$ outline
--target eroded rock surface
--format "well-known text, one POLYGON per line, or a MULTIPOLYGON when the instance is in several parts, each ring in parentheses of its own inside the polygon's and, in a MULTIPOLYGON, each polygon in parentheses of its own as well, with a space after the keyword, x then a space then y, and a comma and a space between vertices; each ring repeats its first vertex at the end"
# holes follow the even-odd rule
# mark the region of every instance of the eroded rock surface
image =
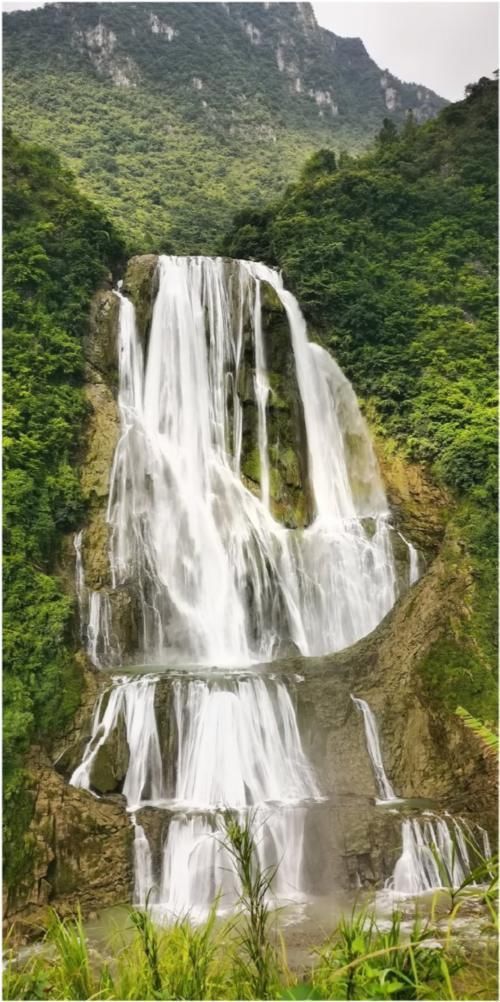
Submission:
POLYGON ((129 821, 121 803, 99 800, 87 792, 73 788, 54 770, 42 751, 34 749, 28 764, 29 783, 34 795, 34 814, 27 837, 34 841, 34 863, 32 884, 29 888, 19 887, 10 889, 6 922, 8 926, 14 925, 17 936, 40 934, 47 916, 47 908, 54 905, 61 916, 74 913, 79 904, 84 915, 96 909, 130 900, 131 884, 131 843, 132 833, 129 821))

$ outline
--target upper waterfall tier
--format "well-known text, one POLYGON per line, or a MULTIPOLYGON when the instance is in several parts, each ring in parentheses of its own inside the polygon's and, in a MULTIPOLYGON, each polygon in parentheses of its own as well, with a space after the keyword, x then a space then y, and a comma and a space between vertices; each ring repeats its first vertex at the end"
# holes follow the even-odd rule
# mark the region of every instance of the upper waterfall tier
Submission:
MULTIPOLYGON (((292 648, 308 656, 345 648, 373 629, 394 604, 398 590, 387 504, 372 445, 351 386, 331 356, 322 347, 308 342, 305 322, 298 305, 274 270, 254 262, 161 256, 158 263, 159 282, 147 347, 138 338, 133 305, 120 292, 119 355, 119 404, 122 431, 112 466, 108 513, 112 586, 131 596, 136 633, 134 657, 146 660, 235 665, 269 660, 292 648), (272 289, 287 316, 297 391, 296 440, 303 439, 303 485, 311 514, 307 529, 288 529, 276 519, 271 502, 274 458, 280 448, 279 435, 270 418, 279 406, 269 378, 267 357, 274 349, 261 301, 272 289), (242 457, 249 440, 257 456, 259 496, 242 471, 242 457), (248 380, 249 356, 254 386, 248 380)), ((119 662, 120 633, 105 593, 80 604, 92 609, 92 654, 97 663, 119 662)))

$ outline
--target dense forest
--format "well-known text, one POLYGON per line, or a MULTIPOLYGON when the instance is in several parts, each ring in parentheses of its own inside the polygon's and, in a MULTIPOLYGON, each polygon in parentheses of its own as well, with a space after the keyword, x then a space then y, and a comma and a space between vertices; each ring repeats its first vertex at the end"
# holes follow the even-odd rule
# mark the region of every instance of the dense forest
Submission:
POLYGON ((410 107, 421 120, 434 115, 446 102, 425 87, 405 84, 376 66, 359 39, 343 39, 317 26, 310 4, 244 4, 129 3, 125 15, 115 3, 47 4, 43 9, 6 15, 4 27, 4 117, 22 139, 47 144, 61 155, 79 180, 81 190, 98 201, 121 232, 131 253, 173 250, 178 253, 212 253, 236 209, 250 201, 256 207, 282 192, 286 184, 297 176, 306 157, 323 144, 353 151, 367 147, 386 114, 399 125, 410 107))
POLYGON ((82 337, 86 329, 90 297, 122 255, 123 247, 102 212, 79 193, 73 180, 54 154, 43 148, 21 144, 8 129, 4 136, 4 249, 3 351, 4 371, 4 579, 3 632, 4 654, 3 696, 4 804, 4 864, 8 882, 19 880, 30 861, 31 847, 23 838, 31 813, 31 800, 24 787, 23 756, 32 744, 58 734, 80 704, 81 670, 74 661, 74 603, 57 574, 62 536, 73 528, 82 514, 82 499, 76 459, 84 420, 82 337))
POLYGON ((322 342, 332 350, 362 398, 371 423, 395 442, 407 457, 429 465, 436 480, 448 488, 457 507, 448 531, 462 541, 472 563, 474 580, 472 614, 456 627, 456 636, 439 643, 423 667, 433 694, 453 709, 457 701, 492 722, 496 719, 496 424, 497 82, 485 78, 469 88, 466 99, 443 110, 435 121, 417 127, 411 115, 400 132, 386 119, 373 150, 359 159, 322 150, 306 163, 299 183, 288 188, 283 198, 263 212, 241 212, 223 248, 229 256, 257 258, 280 267, 322 342))

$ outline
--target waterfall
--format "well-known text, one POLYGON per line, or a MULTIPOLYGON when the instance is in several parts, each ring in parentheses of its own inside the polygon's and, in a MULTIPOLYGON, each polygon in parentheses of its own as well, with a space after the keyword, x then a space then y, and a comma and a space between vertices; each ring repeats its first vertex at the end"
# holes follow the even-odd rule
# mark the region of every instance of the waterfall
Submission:
POLYGON ((400 532, 399 533, 400 537, 406 545, 409 557, 409 578, 408 582, 410 586, 418 581, 420 574, 420 563, 418 551, 416 549, 408 539, 400 532))
POLYGON ((270 503, 270 484, 266 411, 270 388, 266 368, 262 327, 260 281, 256 281, 253 324, 255 343, 255 373, 254 382, 258 413, 258 434, 261 486, 261 498, 265 508, 269 511, 270 503))
POLYGON ((83 537, 83 530, 74 535, 75 563, 75 584, 78 604, 80 624, 80 638, 86 649, 87 655, 94 666, 99 668, 111 664, 119 664, 121 659, 120 646, 113 632, 111 602, 108 594, 105 590, 97 591, 89 590, 86 585, 82 551, 83 537))
POLYGON ((428 891, 459 886, 470 873, 480 859, 488 859, 491 855, 488 837, 482 828, 476 825, 474 832, 468 824, 452 818, 436 818, 431 820, 407 819, 402 823, 402 853, 395 866, 393 874, 387 885, 390 890, 401 895, 416 895, 428 891), (478 837, 482 842, 482 847, 478 843, 478 837))
POLYGON ((134 828, 134 887, 133 900, 136 905, 143 908, 148 904, 154 904, 157 896, 153 870, 152 857, 149 842, 142 826, 138 824, 133 813, 131 818, 134 828))
MULTIPOLYGON (((138 607, 139 635, 136 655, 144 662, 240 665, 269 661, 291 644, 306 657, 344 648, 373 630, 394 603, 398 593, 387 504, 371 442, 351 386, 327 351, 307 340, 305 322, 296 301, 273 270, 252 262, 227 262, 220 259, 160 257, 159 282, 146 358, 137 332, 133 305, 119 292, 119 401, 121 434, 112 465, 108 517, 111 532, 110 567, 113 588, 130 588, 138 607), (303 531, 286 529, 271 515, 268 413, 271 396, 262 323, 261 288, 264 283, 275 291, 287 314, 307 441, 308 480, 314 509, 313 522, 303 531), (240 396, 243 347, 250 331, 254 347, 254 384, 260 476, 260 498, 249 490, 240 472, 245 415, 240 396)), ((109 641, 113 633, 112 610, 101 597, 90 604, 89 654, 95 664, 118 663, 109 641)))
POLYGON ((221 909, 233 905, 239 891, 229 855, 220 841, 220 814, 229 809, 243 823, 251 817, 261 866, 278 866, 274 894, 286 900, 302 900, 305 892, 303 851, 308 804, 322 797, 318 782, 303 749, 292 699, 286 683, 251 668, 293 650, 307 657, 345 648, 373 630, 394 604, 398 591, 388 507, 371 441, 351 385, 326 350, 308 341, 305 322, 298 305, 274 270, 253 262, 161 256, 158 265, 158 287, 147 345, 138 335, 133 304, 119 291, 119 405, 121 432, 112 463, 107 514, 111 589, 90 593, 85 585, 82 533, 75 538, 77 584, 87 652, 97 667, 122 663, 113 596, 124 593, 132 605, 137 637, 128 662, 150 665, 157 674, 117 679, 96 703, 90 738, 70 782, 95 794, 100 760, 125 735, 128 756, 121 785, 134 826, 135 900, 142 906, 148 899, 160 915, 202 917, 219 891, 221 909), (288 322, 302 426, 311 520, 305 529, 288 529, 274 517, 270 412, 274 401, 267 365, 271 346, 264 331, 263 296, 269 286, 283 306, 288 322), (259 461, 260 497, 241 472, 249 435, 259 461), (162 813, 161 840, 147 828, 150 809, 162 813), (170 686, 168 712, 159 709, 161 679, 170 686), (254 419, 249 425, 248 395, 253 385, 254 419), (207 666, 206 678, 193 677, 194 666, 207 666), (183 666, 192 674, 177 678, 183 666))
POLYGON ((92 732, 81 762, 69 780, 73 785, 93 791, 92 774, 99 750, 122 725, 130 755, 122 789, 134 824, 135 900, 142 905, 153 887, 150 899, 160 913, 170 916, 188 915, 199 918, 206 915, 218 891, 223 891, 222 908, 234 903, 239 893, 229 853, 221 843, 219 812, 231 809, 243 824, 248 814, 253 818, 259 859, 263 868, 280 864, 274 887, 276 895, 287 900, 302 898, 302 855, 306 804, 321 797, 314 773, 303 751, 292 700, 284 682, 253 677, 217 680, 177 679, 172 682, 173 700, 168 728, 176 740, 161 739, 155 702, 159 677, 146 676, 132 679, 121 678, 98 699, 92 722, 92 732), (150 845, 144 827, 137 821, 137 811, 147 806, 168 809, 171 817, 159 873, 154 875, 150 845), (173 780, 169 780, 163 767, 166 748, 177 748, 173 780), (232 874, 228 884, 226 870, 232 874))
POLYGON ((116 679, 113 687, 103 692, 96 703, 91 726, 91 735, 83 754, 82 761, 71 776, 70 783, 77 787, 92 791, 92 771, 100 749, 106 744, 121 722, 125 728, 129 759, 123 789, 129 810, 135 811, 141 806, 151 803, 156 804, 166 801, 168 797, 163 780, 163 766, 154 703, 156 688, 156 677, 146 676, 131 680, 124 678, 116 679))
POLYGON ((386 774, 383 762, 379 739, 378 730, 375 718, 367 702, 351 695, 351 699, 359 708, 363 716, 364 727, 368 752, 370 757, 381 800, 385 802, 398 799, 386 774))

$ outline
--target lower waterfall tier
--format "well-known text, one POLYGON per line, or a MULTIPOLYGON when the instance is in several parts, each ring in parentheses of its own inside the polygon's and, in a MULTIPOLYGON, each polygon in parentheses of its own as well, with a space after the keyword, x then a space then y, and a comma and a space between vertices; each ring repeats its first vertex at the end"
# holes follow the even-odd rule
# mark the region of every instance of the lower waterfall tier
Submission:
POLYGON ((394 895, 415 894, 460 883, 489 851, 488 836, 477 826, 439 811, 436 803, 395 797, 383 760, 383 742, 369 704, 339 687, 339 713, 346 723, 332 736, 337 743, 327 753, 333 769, 322 768, 325 751, 321 722, 304 711, 304 676, 262 671, 251 673, 210 673, 207 678, 172 672, 115 678, 96 703, 90 735, 80 762, 71 775, 71 784, 98 794, 123 794, 134 830, 134 902, 151 907, 160 922, 188 915, 195 922, 206 917, 216 898, 221 914, 235 908, 240 890, 223 829, 228 813, 242 825, 250 824, 261 869, 275 869, 272 900, 297 905, 345 887, 385 887, 394 895), (352 763, 353 776, 342 775, 344 760, 352 763), (387 800, 378 801, 382 786, 387 800))
MULTIPOLYGON (((227 816, 213 813, 196 814, 192 813, 160 817, 160 836, 151 817, 141 815, 144 827, 134 818, 134 902, 143 907, 148 902, 159 918, 167 921, 188 915, 192 921, 203 921, 216 901, 218 914, 227 913, 236 907, 241 890, 235 869, 233 857, 226 842, 225 823, 227 816)), ((247 812, 231 812, 241 827, 250 826, 262 872, 275 872, 272 889, 272 904, 303 903, 306 899, 303 860, 303 850, 306 807, 268 806, 247 812)))

